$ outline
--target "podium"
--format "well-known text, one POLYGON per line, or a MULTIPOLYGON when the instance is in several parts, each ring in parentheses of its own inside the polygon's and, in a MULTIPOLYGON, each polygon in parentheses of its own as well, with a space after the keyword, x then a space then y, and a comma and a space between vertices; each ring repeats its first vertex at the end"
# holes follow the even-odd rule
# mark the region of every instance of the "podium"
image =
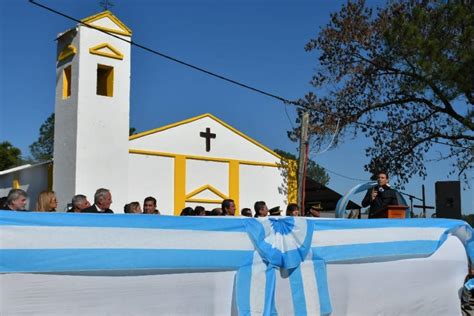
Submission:
POLYGON ((407 218, 406 217, 406 211, 408 207, 409 206, 401 205, 388 205, 387 208, 388 218, 401 219, 407 218))

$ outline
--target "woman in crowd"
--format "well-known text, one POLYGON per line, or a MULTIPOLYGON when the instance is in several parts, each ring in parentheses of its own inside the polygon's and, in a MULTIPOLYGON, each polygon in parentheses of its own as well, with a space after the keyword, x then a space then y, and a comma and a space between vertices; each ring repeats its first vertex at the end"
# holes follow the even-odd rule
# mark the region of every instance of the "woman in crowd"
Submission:
POLYGON ((142 210, 139 202, 132 202, 126 205, 125 204, 124 211, 125 213, 140 214, 142 213, 142 210))
POLYGON ((299 209, 297 204, 293 203, 292 203, 288 205, 286 211, 286 216, 299 216, 299 209))
POLYGON ((58 205, 55 193, 54 191, 44 191, 39 194, 38 199, 36 205, 36 211, 41 212, 56 212, 56 209, 58 205))

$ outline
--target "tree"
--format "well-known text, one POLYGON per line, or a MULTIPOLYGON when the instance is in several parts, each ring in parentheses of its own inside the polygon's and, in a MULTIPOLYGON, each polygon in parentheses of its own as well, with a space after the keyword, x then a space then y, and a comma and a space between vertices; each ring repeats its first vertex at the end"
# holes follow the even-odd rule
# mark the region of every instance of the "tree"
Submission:
POLYGON ((0 170, 4 170, 20 165, 22 161, 21 156, 21 151, 20 149, 13 146, 10 142, 6 141, 0 143, 0 170))
POLYGON ((54 113, 52 113, 40 127, 40 134, 38 140, 33 143, 29 146, 31 154, 36 161, 44 161, 49 160, 53 158, 54 144, 54 113))
MULTIPOLYGON (((474 162, 474 11, 472 1, 412 1, 394 0, 382 8, 372 9, 361 1, 350 1, 338 12, 331 14, 330 22, 306 45, 305 50, 318 54, 318 65, 311 82, 318 96, 312 91, 299 101, 300 105, 310 111, 310 133, 315 143, 319 145, 329 142, 337 132, 333 144, 338 145, 346 139, 361 134, 372 139, 373 145, 365 150, 370 162, 364 166, 366 171, 373 171, 377 168, 386 169, 398 178, 398 184, 403 186, 413 175, 426 176, 425 164, 435 150, 441 150, 435 160, 449 159, 452 163, 451 173, 456 172, 465 179, 474 162)), ((294 137, 298 134, 293 131, 289 136, 294 137)))
MULTIPOLYGON (((312 179, 324 185, 326 185, 329 183, 330 177, 326 172, 324 168, 320 166, 312 160, 309 160, 307 166, 307 177, 312 179)), ((274 152, 286 159, 291 159, 296 161, 298 160, 295 155, 285 151, 277 149, 275 149, 274 152)))

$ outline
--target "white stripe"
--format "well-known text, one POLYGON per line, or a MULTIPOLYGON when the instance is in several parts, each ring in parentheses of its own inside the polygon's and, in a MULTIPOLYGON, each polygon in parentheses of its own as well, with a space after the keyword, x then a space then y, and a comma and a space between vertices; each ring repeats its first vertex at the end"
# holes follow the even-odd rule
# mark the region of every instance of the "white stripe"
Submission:
POLYGON ((259 315, 263 314, 264 308, 265 297, 266 283, 266 276, 265 272, 266 270, 266 266, 261 259, 259 255, 256 252, 254 255, 254 260, 252 266, 250 288, 250 307, 251 315, 259 315))
POLYGON ((312 244, 313 247, 359 244, 406 241, 425 240, 439 240, 441 234, 445 232, 446 228, 436 228, 407 227, 403 228, 372 228, 343 230, 332 230, 316 231, 313 233, 312 244))
POLYGON ((300 266, 303 283, 303 285, 305 296, 307 315, 319 315, 320 311, 320 302, 319 297, 316 280, 317 276, 315 274, 314 266, 313 261, 309 260, 302 262, 300 266))
POLYGON ((133 228, 81 227, 59 227, 37 226, 1 226, 0 231, 0 249, 70 249, 103 248, 115 249, 119 248, 142 249, 163 249, 218 250, 255 250, 246 232, 225 232, 159 229, 133 228))

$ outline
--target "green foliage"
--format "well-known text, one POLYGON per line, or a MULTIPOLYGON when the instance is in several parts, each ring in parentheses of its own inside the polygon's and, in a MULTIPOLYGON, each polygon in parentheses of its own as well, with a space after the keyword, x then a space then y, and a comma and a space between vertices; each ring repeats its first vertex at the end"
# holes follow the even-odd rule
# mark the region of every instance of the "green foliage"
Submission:
MULTIPOLYGON (((311 159, 308 161, 307 168, 307 177, 320 183, 324 185, 328 184, 330 180, 330 177, 325 170, 325 169, 312 160, 311 159)), ((289 159, 291 159, 297 161, 298 161, 298 158, 294 155, 288 152, 282 150, 276 149, 273 151, 284 158, 289 159)))
MULTIPOLYGON (((315 143, 320 146, 332 140, 336 124, 340 128, 332 144, 336 145, 361 133, 373 141, 373 145, 365 150, 370 161, 364 168, 368 172, 382 167, 398 178, 400 186, 414 176, 426 176, 425 161, 449 159, 453 165, 451 173, 455 172, 466 178, 474 163, 474 11, 472 1, 391 1, 384 7, 373 9, 360 0, 344 4, 340 11, 332 14, 330 21, 315 38, 310 40, 304 49, 317 53, 316 71, 311 82, 316 91, 307 94, 299 103, 310 110, 310 132, 315 143), (448 145, 434 145, 440 142, 448 145), (429 155, 436 152, 438 156, 429 155)), ((290 135, 295 138, 295 131, 290 135)))
POLYGON ((13 146, 10 142, 6 141, 0 143, 0 170, 5 170, 20 165, 22 161, 21 156, 21 151, 20 149, 13 146))
POLYGON ((54 144, 54 113, 52 113, 40 127, 40 134, 38 140, 31 144, 29 148, 34 160, 39 161, 44 161, 49 160, 53 158, 54 144))

